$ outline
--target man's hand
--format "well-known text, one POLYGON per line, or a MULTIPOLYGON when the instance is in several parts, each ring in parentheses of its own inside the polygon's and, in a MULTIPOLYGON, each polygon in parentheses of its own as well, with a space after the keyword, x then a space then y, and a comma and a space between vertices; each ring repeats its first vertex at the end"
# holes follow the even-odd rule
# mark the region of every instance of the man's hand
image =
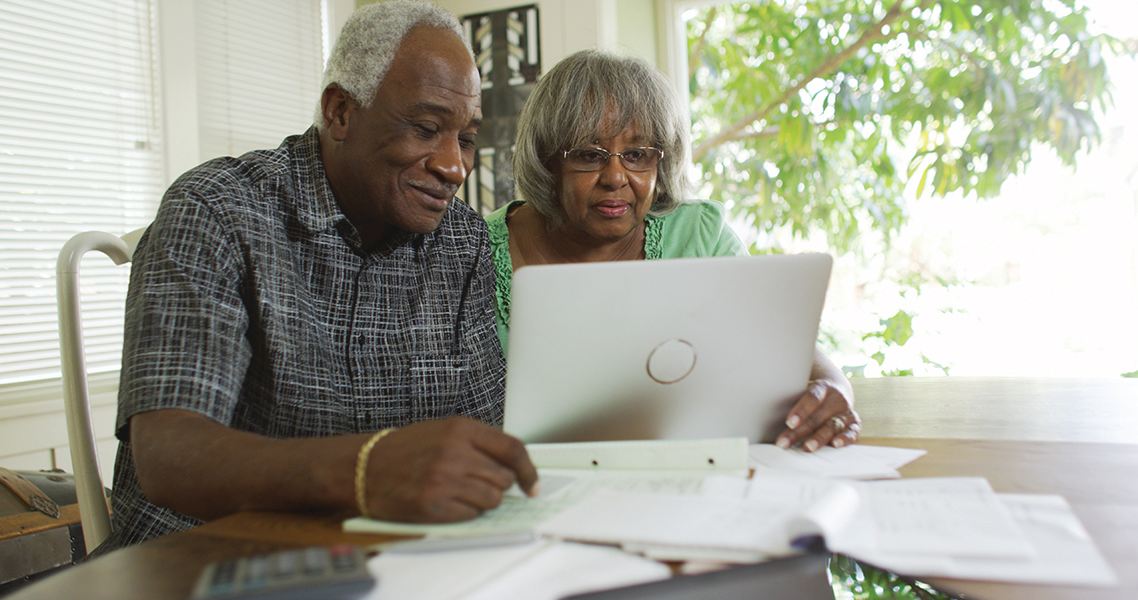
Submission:
MULTIPOLYGON (((357 455, 371 435, 363 434, 308 438, 276 439, 236 430, 197 413, 170 409, 139 413, 130 420, 131 447, 141 488, 151 502, 204 521, 247 510, 359 512, 354 485, 357 455)), ((370 453, 365 491, 370 513, 380 519, 420 522, 445 522, 472 518, 501 502, 502 492, 516 482, 526 493, 536 494, 537 474, 521 442, 493 427, 470 419, 456 418, 423 422, 393 431, 378 442, 370 453)))
POLYGON ((811 452, 828 444, 838 447, 856 443, 860 433, 861 420, 854 408, 854 396, 849 382, 837 367, 821 351, 816 351, 814 365, 807 389, 792 408, 786 419, 787 428, 776 440, 776 445, 785 449, 801 442, 804 449, 811 452))
POLYGON ((420 422, 394 431, 377 442, 369 460, 365 494, 370 515, 387 520, 417 522, 450 522, 471 519, 500 504, 503 492, 516 482, 528 494, 537 495, 537 472, 521 442, 493 427, 465 418, 452 419, 420 422))

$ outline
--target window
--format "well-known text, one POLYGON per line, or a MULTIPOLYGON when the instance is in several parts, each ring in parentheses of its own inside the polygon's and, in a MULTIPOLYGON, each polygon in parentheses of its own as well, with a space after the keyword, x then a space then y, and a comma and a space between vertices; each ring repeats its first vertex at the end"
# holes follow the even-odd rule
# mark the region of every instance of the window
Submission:
MULTIPOLYGON (((3 0, 0 4, 0 43, 5 59, 0 62, 0 212, 0 277, 5 291, 0 302, 0 385, 58 377, 59 369, 54 270, 56 257, 63 243, 77 232, 96 229, 126 233, 149 222, 163 181, 163 157, 156 97, 152 31, 153 7, 148 0, 107 0, 95 3, 78 0, 3 0)), ((92 255, 84 266, 84 289, 107 299, 84 304, 89 365, 92 370, 116 369, 121 351, 122 297, 109 292, 124 287, 127 271, 92 255)))
POLYGON ((671 0, 670 67, 690 93, 694 152, 704 187, 702 193, 732 206, 744 238, 759 252, 828 251, 836 257, 822 329, 832 357, 850 373, 867 375, 1138 377, 1138 312, 1138 210, 1138 142, 1133 114, 1138 29, 1130 0, 1085 0, 1080 3, 1023 3, 1024 11, 1002 11, 1000 0, 978 0, 967 8, 938 2, 895 13, 893 0, 800 2, 781 0, 760 3, 671 0), (1097 36, 1106 31, 1123 41, 1114 44, 1097 36))
POLYGON ((323 68, 323 39, 321 27, 321 2, 311 0, 195 0, 195 9, 199 135, 199 148, 203 160, 219 156, 235 156, 252 149, 275 148, 286 136, 303 132, 312 122, 318 100, 323 68))
MULTIPOLYGON (((149 224, 165 187, 179 172, 167 173, 167 150, 185 145, 186 137, 199 148, 187 163, 276 146, 288 135, 302 132, 312 123, 325 56, 322 0, 199 0, 188 6, 161 0, 0 0, 0 193, 0 379, 0 405, 32 398, 58 398, 59 363, 54 271, 59 248, 74 234, 93 229, 124 233, 149 224), (166 114, 161 91, 162 67, 178 78, 191 73, 197 100, 166 114), (163 47, 158 38, 163 7, 191 14, 193 35, 163 47), (164 61, 158 48, 168 48, 164 61)), ((104 379, 113 390, 120 362, 123 304, 129 271, 94 252, 83 263, 82 287, 88 371, 108 373, 104 379)))

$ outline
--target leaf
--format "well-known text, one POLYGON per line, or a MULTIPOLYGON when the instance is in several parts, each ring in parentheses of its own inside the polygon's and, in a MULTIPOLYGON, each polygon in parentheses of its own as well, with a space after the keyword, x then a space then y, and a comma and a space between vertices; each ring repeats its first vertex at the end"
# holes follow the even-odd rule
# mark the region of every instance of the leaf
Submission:
POLYGON ((900 309, 896 314, 889 318, 881 320, 880 323, 885 327, 882 337, 887 343, 899 346, 903 345, 910 339, 913 334, 912 321, 912 315, 900 309))
POLYGON ((927 180, 928 174, 930 167, 926 167, 923 171, 917 185, 915 192, 917 197, 921 197, 923 194, 927 180))

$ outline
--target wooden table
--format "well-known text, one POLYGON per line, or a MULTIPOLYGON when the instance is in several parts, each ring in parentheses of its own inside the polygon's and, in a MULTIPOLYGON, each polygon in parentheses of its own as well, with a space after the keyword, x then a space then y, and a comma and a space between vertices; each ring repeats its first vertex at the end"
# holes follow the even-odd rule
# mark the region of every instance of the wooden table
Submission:
POLYGON ((1099 442, 1138 444, 1138 378, 1091 379, 1087 378, 939 377, 898 377, 894 378, 858 378, 852 380, 858 411, 863 421, 863 435, 877 437, 936 438, 992 440, 1099 442))
MULTIPOLYGON (((933 379, 861 380, 854 384, 865 426, 863 443, 925 449, 929 454, 901 469, 904 477, 947 476, 985 476, 999 492, 1060 494, 1067 499, 1122 582, 1115 588, 1085 588, 1007 584, 970 581, 929 580, 945 590, 983 600, 1113 600, 1138 596, 1138 438, 1134 434, 1138 417, 1138 381, 1103 383, 1058 380, 1037 388, 1027 380, 933 379), (989 433, 988 439, 965 439, 964 432, 989 433), (1034 439, 1050 433, 1061 439, 1051 441, 1034 439), (1071 420, 1062 428, 1054 412, 1071 420)), ((339 519, 329 515, 244 513, 211 522, 199 528, 130 547, 65 571, 16 592, 4 600, 59 599, 170 600, 187 598, 199 571, 211 561, 285 548, 346 542, 367 545, 390 539, 384 536, 341 533, 339 519)))

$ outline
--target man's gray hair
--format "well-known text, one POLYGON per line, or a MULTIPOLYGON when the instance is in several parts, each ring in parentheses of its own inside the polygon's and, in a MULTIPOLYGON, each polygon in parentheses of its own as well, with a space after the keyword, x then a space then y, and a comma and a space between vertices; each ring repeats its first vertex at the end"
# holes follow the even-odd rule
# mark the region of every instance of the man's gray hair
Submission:
POLYGON ((593 144, 596 140, 619 136, 630 125, 649 138, 649 144, 663 150, 664 154, 657 168, 657 194, 649 214, 663 216, 689 200, 690 183, 686 173, 690 152, 688 119, 675 91, 663 74, 640 58, 622 56, 600 50, 583 50, 566 57, 539 79, 523 107, 519 120, 513 167, 517 194, 545 218, 552 228, 561 224, 564 212, 557 198, 552 168, 562 151, 593 144), (604 122, 611 115, 612 122, 604 122))
MULTIPOLYGON (((402 41, 411 30, 420 25, 453 31, 470 51, 470 44, 464 29, 455 16, 448 11, 431 3, 417 0, 390 0, 366 5, 355 10, 343 27, 334 45, 325 70, 321 90, 335 83, 365 108, 370 107, 378 87, 388 71, 402 41)), ((318 127, 323 127, 323 118, 319 106, 315 121, 318 127)))

